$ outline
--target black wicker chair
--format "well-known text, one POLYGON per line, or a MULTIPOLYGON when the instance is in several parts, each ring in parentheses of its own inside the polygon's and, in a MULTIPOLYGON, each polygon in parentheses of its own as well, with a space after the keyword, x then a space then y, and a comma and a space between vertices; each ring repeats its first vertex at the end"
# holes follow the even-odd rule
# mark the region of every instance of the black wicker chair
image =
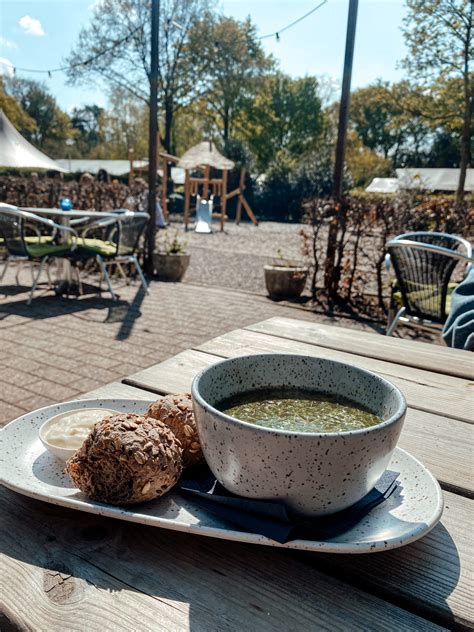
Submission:
POLYGON ((455 286, 451 280, 456 265, 461 261, 466 263, 466 273, 474 261, 472 257, 472 249, 470 243, 462 238, 444 233, 432 232, 414 232, 400 235, 388 242, 387 247, 388 253, 386 259, 388 268, 392 265, 395 273, 396 281, 392 286, 391 302, 387 326, 386 335, 391 335, 400 321, 418 328, 441 329, 449 313, 450 299, 450 292, 455 286))

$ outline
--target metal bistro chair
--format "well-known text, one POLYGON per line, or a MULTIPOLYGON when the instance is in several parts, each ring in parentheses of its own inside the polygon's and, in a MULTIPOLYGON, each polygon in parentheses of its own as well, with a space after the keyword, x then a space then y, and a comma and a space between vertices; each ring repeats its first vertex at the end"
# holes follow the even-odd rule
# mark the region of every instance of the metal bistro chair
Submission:
POLYGON ((107 268, 112 265, 116 265, 120 273, 128 284, 128 278, 123 269, 122 264, 132 264, 140 278, 142 285, 147 293, 149 293, 148 285, 136 255, 139 242, 149 220, 149 215, 144 212, 131 212, 120 209, 116 218, 107 218, 89 223, 80 235, 78 245, 79 254, 85 258, 94 257, 107 284, 109 290, 114 300, 117 298, 112 286, 110 277, 107 268))
MULTIPOLYGON (((69 227, 57 224, 51 220, 20 209, 12 205, 0 203, 0 231, 8 254, 3 270, 0 276, 0 282, 2 282, 10 263, 28 261, 39 264, 37 275, 32 269, 32 287, 28 298, 27 305, 31 304, 40 276, 47 263, 54 258, 71 257, 76 247, 76 240, 77 234, 75 230, 69 227), (66 233, 73 238, 70 243, 54 243, 58 232, 66 233), (51 229, 49 236, 41 236, 40 226, 51 229), (27 231, 33 231, 36 235, 27 235, 27 231)), ((51 287, 51 282, 47 268, 49 287, 51 287)))
POLYGON ((400 321, 421 329, 436 330, 441 329, 448 315, 450 306, 450 295, 456 284, 450 282, 456 265, 461 261, 466 263, 466 274, 473 262, 471 244, 464 239, 450 234, 434 232, 414 232, 400 235, 388 242, 386 260, 388 270, 393 265, 396 281, 392 286, 391 302, 386 335, 391 336, 400 321))

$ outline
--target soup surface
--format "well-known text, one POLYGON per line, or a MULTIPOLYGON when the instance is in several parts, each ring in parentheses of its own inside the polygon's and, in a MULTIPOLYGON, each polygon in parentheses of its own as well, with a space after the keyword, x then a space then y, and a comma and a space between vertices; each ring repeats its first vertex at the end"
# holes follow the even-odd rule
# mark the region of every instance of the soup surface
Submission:
POLYGON ((314 432, 318 433, 347 431, 365 428, 375 425, 381 422, 380 418, 368 410, 349 400, 341 397, 310 390, 291 389, 279 389, 264 389, 240 394, 222 401, 217 408, 226 414, 246 422, 275 429, 298 432, 314 432))

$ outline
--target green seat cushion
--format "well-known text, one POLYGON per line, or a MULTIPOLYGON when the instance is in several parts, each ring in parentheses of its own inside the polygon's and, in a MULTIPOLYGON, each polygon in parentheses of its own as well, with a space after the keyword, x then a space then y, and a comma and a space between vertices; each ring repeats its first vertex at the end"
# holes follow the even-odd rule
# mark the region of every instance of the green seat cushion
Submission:
POLYGON ((57 245, 46 241, 39 242, 36 239, 36 243, 27 243, 27 250, 30 257, 35 258, 41 258, 45 256, 59 256, 64 255, 72 251, 68 244, 61 244, 57 245))
MULTIPOLYGON (((433 308, 433 298, 437 299, 440 303, 441 299, 441 295, 438 286, 434 285, 426 285, 408 293, 408 297, 411 302, 417 306, 420 311, 424 311, 424 305, 429 314, 433 308)), ((458 284, 456 283, 449 283, 448 286, 446 300, 446 316, 450 313, 452 293, 458 284)), ((403 304, 401 291, 398 290, 393 293, 393 298, 397 304, 397 305, 402 306, 403 304)))
POLYGON ((89 251, 93 254, 98 254, 104 257, 111 257, 117 254, 117 244, 109 241, 106 241, 94 238, 81 238, 78 242, 78 249, 89 251))

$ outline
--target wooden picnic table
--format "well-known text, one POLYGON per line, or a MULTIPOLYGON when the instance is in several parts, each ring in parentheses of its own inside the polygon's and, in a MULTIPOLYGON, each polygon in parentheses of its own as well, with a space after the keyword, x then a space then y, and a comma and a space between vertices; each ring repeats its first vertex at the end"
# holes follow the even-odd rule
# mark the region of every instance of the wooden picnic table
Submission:
POLYGON ((354 363, 386 376, 400 387, 407 397, 409 409, 399 445, 423 462, 438 479, 444 491, 445 507, 441 522, 421 540, 396 550, 364 555, 343 555, 312 553, 218 540, 115 520, 49 505, 1 488, 2 526, 0 541, 2 579, 0 629, 67 630, 395 630, 474 629, 473 593, 472 508, 474 481, 472 476, 473 398, 473 356, 467 352, 346 329, 283 318, 273 318, 224 335, 117 382, 88 393, 84 397, 116 397, 147 400, 164 394, 189 390, 196 371, 224 357, 264 352, 288 352, 315 355, 354 363))

